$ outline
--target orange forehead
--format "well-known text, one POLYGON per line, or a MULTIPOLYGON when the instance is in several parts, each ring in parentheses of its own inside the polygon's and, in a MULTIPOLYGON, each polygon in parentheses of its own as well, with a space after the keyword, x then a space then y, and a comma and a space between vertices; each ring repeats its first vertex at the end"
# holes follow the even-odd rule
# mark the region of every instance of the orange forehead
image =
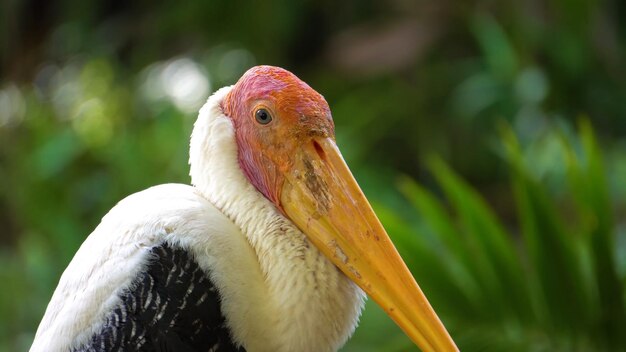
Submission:
POLYGON ((251 115, 253 110, 258 103, 265 104, 294 128, 301 129, 323 130, 327 135, 332 135, 334 128, 329 107, 324 97, 289 71, 281 68, 270 66, 257 66, 250 69, 244 74, 225 98, 222 106, 225 114, 234 119, 244 118, 251 115))

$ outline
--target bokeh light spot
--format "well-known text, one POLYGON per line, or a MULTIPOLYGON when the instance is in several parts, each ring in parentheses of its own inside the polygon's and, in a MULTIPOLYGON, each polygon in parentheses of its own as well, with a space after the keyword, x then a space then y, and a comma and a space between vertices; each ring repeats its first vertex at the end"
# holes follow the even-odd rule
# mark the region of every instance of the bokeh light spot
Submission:
POLYGON ((23 97, 18 87, 13 84, 11 84, 0 91, 0 127, 11 124, 17 124, 22 121, 26 110, 26 105, 23 97))

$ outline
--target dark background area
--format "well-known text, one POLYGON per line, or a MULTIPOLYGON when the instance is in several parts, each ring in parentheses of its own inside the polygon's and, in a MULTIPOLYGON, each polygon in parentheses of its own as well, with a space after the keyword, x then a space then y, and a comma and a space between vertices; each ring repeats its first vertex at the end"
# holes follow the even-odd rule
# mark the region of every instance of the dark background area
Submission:
MULTIPOLYGON (((252 65, 269 64, 289 69, 325 96, 333 111, 340 148, 405 259, 462 350, 617 350, 625 348, 624 280, 626 276, 626 3, 617 0, 477 1, 299 1, 273 0, 262 2, 208 1, 47 1, 8 0, 0 3, 0 262, 0 351, 26 351, 60 275, 80 244, 109 209, 124 196, 162 182, 189 182, 187 160, 188 137, 199 107, 214 90, 233 83, 252 65)), ((411 343, 374 304, 368 304, 361 326, 345 351, 412 351, 411 343)))

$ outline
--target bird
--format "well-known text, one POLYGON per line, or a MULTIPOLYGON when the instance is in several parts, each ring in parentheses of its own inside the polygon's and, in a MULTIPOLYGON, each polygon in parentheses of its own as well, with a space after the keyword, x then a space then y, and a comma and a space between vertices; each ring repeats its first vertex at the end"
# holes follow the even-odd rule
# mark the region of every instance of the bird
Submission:
POLYGON ((255 66, 246 71, 235 84, 215 91, 200 110, 191 135, 189 158, 191 184, 162 184, 125 197, 107 213, 91 234, 87 237, 63 273, 38 328, 30 351, 334 351, 341 348, 355 331, 367 293, 423 351, 458 351, 455 343, 412 276, 368 202, 337 147, 331 110, 324 97, 288 70, 272 66, 255 66))

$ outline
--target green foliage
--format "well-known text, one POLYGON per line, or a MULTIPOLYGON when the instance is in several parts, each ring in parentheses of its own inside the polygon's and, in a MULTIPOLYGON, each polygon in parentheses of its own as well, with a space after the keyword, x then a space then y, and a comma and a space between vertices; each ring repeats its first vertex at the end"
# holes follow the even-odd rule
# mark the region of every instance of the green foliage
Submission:
MULTIPOLYGON (((189 134, 199 103, 217 88, 232 84, 244 70, 255 64, 279 65, 291 70, 324 95, 331 107, 342 152, 410 267, 464 350, 554 350, 624 349, 624 279, 626 275, 626 138, 626 20, 626 7, 618 1, 587 0, 534 2, 316 1, 271 0, 242 4, 231 1, 195 1, 154 3, 68 0, 39 2, 7 1, 0 12, 0 155, 0 280, 5 286, 0 295, 0 351, 26 351, 60 275, 85 237, 116 202, 129 194, 161 182, 188 182, 187 151, 189 134), (585 118, 577 137, 569 128, 581 113, 592 122, 601 143, 596 142, 585 118), (397 183, 402 196, 392 185, 400 173, 408 175, 397 183), (510 126, 497 129, 499 120, 510 126)), ((375 305, 369 302, 362 324, 345 351, 394 351, 415 349, 375 305)))
MULTIPOLYGON (((389 209, 379 206, 378 213, 405 257, 416 278, 462 350, 517 351, 590 350, 616 351, 625 347, 626 312, 624 308, 624 277, 618 273, 615 242, 616 230, 602 157, 588 121, 582 120, 578 138, 568 138, 562 134, 556 137, 561 145, 562 157, 567 166, 564 179, 566 194, 557 198, 538 180, 517 139, 509 127, 502 127, 502 154, 510 174, 520 231, 501 221, 480 195, 451 170, 438 158, 430 158, 429 167, 442 192, 441 198, 409 178, 403 177, 398 185, 413 207, 417 222, 399 218, 389 209)), ((409 341, 399 342, 401 333, 396 332, 397 336, 369 350, 410 350, 409 341)), ((373 344, 357 331, 353 349, 357 350, 373 344)), ((363 318, 365 327, 371 324, 367 315, 363 318)))

